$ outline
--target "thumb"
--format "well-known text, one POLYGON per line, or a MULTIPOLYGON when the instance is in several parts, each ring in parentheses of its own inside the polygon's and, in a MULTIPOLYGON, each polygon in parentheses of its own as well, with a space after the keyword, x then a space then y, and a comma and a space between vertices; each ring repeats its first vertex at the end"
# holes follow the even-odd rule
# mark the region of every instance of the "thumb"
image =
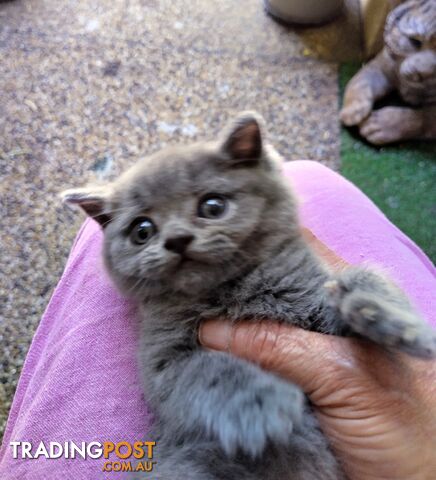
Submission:
POLYGON ((299 385, 311 398, 314 403, 329 395, 338 388, 338 377, 344 377, 345 370, 349 370, 354 362, 349 353, 350 347, 348 339, 307 331, 297 327, 269 322, 253 323, 244 322, 235 324, 220 320, 210 320, 201 325, 199 337, 201 345, 214 350, 226 351, 237 356, 256 363, 263 367, 299 385))

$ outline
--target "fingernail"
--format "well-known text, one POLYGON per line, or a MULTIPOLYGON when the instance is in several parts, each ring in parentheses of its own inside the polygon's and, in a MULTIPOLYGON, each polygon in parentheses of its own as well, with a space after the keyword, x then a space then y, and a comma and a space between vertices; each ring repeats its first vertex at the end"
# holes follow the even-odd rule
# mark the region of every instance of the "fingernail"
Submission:
POLYGON ((204 323, 200 326, 199 335, 199 339, 200 343, 206 347, 216 350, 228 350, 230 344, 232 327, 230 323, 225 321, 219 320, 212 320, 204 323))

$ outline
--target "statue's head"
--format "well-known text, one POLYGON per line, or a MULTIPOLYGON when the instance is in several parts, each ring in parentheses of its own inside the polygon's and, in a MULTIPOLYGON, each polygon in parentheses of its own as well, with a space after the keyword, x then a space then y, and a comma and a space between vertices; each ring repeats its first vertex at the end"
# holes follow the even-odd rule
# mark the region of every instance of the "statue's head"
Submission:
POLYGON ((402 3, 391 12, 387 19, 385 31, 385 43, 388 51, 398 64, 399 90, 405 100, 410 103, 417 105, 436 102, 436 0, 409 0, 402 3))

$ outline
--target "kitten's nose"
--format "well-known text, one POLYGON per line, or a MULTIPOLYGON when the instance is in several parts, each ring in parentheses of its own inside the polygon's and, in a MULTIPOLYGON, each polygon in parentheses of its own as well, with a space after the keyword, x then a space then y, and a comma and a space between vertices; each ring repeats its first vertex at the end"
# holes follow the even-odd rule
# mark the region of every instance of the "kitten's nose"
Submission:
POLYGON ((187 247, 194 239, 194 235, 178 235, 180 236, 173 237, 166 240, 164 246, 168 250, 180 254, 184 253, 187 247))

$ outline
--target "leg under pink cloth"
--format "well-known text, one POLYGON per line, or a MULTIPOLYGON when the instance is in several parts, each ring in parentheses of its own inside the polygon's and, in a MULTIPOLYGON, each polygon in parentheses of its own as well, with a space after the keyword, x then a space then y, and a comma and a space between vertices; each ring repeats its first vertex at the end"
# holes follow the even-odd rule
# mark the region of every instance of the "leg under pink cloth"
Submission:
MULTIPOLYGON (((25 362, 10 414, 0 455, 0 478, 11 480, 25 479, 30 480, 72 478, 80 480, 103 478, 102 470, 105 459, 47 460, 42 457, 33 460, 12 459, 11 441, 28 441, 38 446, 39 442, 92 441, 146 441, 151 417, 141 393, 136 367, 135 350, 137 331, 134 306, 118 295, 104 272, 100 256, 102 235, 96 222, 87 221, 79 233, 64 272, 38 328, 25 362)), ((402 286, 430 323, 436 324, 435 305, 436 276, 434 267, 421 250, 394 226, 385 217, 359 190, 339 175, 316 162, 296 161, 285 165, 285 173, 300 198, 302 222, 321 240, 341 257, 353 264, 367 262, 381 266, 402 286)), ((111 479, 121 478, 122 474, 109 473, 111 479)))

